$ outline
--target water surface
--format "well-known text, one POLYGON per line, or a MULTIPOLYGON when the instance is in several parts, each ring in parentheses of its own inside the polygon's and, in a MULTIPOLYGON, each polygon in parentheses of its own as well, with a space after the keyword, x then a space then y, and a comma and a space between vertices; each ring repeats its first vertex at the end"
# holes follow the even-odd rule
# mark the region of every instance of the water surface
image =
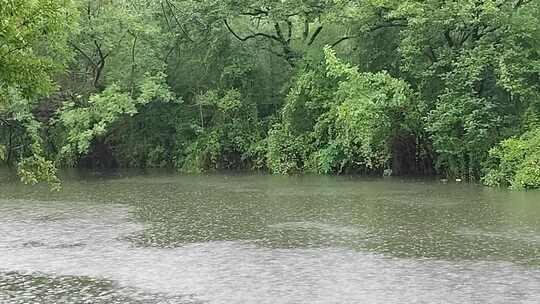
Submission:
POLYGON ((52 193, 45 187, 26 187, 7 179, 0 179, 0 303, 354 303, 540 303, 540 192, 512 192, 465 184, 443 184, 430 180, 308 176, 288 177, 261 175, 232 175, 184 176, 155 172, 144 174, 121 173, 105 176, 97 174, 72 175, 67 178, 60 193, 52 193))

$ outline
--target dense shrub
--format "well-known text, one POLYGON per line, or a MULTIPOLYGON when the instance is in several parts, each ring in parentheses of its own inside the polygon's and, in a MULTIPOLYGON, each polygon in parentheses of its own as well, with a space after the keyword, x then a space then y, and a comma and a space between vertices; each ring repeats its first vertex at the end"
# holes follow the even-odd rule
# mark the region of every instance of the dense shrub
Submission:
POLYGON ((224 92, 209 91, 198 97, 197 104, 201 110, 201 117, 200 124, 195 127, 197 136, 185 151, 185 157, 179 164, 182 170, 188 172, 201 172, 215 169, 242 168, 248 168, 257 167, 262 160, 258 159, 265 153, 260 151, 260 143, 263 139, 262 129, 255 104, 242 97, 237 90, 228 90, 224 92))
POLYGON ((535 130, 527 133, 519 138, 511 138, 503 141, 489 152, 490 155, 487 173, 484 178, 484 182, 488 185, 493 186, 509 186, 514 189, 527 189, 540 188, 540 129, 535 130))
POLYGON ((405 83, 392 77, 386 73, 361 73, 358 69, 340 61, 331 49, 327 47, 322 69, 306 70, 299 75, 287 98, 282 111, 282 120, 269 134, 268 156, 269 168, 275 173, 286 173, 298 171, 308 171, 327 174, 349 172, 353 171, 366 173, 381 172, 390 165, 391 154, 390 147, 395 135, 402 133, 407 127, 407 117, 414 112, 413 102, 410 98, 410 90, 405 83))

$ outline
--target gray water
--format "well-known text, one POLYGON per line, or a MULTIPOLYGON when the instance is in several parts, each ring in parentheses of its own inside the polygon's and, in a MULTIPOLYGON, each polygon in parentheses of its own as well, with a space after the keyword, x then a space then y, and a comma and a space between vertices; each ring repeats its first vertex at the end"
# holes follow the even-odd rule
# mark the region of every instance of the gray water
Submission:
POLYGON ((437 181, 348 177, 286 177, 259 175, 230 175, 184 176, 161 173, 144 174, 88 175, 72 175, 66 178, 61 193, 51 193, 45 186, 27 187, 7 179, 0 179, 0 303, 340 303, 540 303, 540 192, 513 192, 466 184, 443 184, 437 181))

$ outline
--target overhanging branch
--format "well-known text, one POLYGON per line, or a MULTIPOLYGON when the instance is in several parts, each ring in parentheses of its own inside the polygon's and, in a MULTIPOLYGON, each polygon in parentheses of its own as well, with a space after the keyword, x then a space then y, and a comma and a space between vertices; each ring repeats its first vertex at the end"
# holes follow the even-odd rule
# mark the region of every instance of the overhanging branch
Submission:
POLYGON ((264 33, 260 32, 256 33, 243 37, 242 37, 235 32, 231 27, 226 19, 223 19, 224 23, 229 32, 237 39, 241 41, 245 41, 259 37, 263 37, 265 38, 274 40, 279 42, 282 43, 282 42, 279 37, 264 33))
MULTIPOLYGON (((367 32, 373 32, 377 30, 385 28, 398 27, 404 27, 408 25, 405 23, 385 23, 387 24, 382 24, 374 26, 367 30, 367 32)), ((332 44, 331 43, 331 47, 334 47, 347 40, 357 38, 361 36, 361 34, 357 35, 346 36, 342 37, 332 44)))
POLYGON ((311 37, 307 45, 309 46, 313 44, 316 39, 321 32, 323 28, 322 26, 319 26, 315 31, 311 37))

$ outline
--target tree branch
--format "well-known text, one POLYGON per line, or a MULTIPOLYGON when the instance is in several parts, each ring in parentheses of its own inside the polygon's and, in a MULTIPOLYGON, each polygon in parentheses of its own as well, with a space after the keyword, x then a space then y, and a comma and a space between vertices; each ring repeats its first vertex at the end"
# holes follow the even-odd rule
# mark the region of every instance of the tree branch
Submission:
POLYGON ((130 33, 133 37, 133 42, 131 50, 131 55, 132 59, 131 70, 130 81, 131 91, 131 95, 135 94, 134 93, 135 87, 135 82, 136 62, 136 46, 138 38, 138 36, 132 33, 130 33))
POLYGON ((304 43, 307 39, 310 31, 309 21, 308 23, 307 15, 304 21, 304 25, 303 38, 304 43))
POLYGON ((68 44, 85 58, 92 66, 96 67, 96 63, 81 49, 75 44, 74 43, 70 41, 68 44))
POLYGON ((281 27, 278 22, 275 22, 274 25, 275 30, 277 35, 277 37, 279 37, 278 41, 285 45, 286 41, 284 37, 282 32, 281 27))
POLYGON ((291 43, 290 42, 292 38, 292 30, 293 26, 291 21, 288 18, 286 21, 288 29, 287 36, 287 43, 291 43))
POLYGON ((176 8, 169 0, 166 0, 166 2, 168 6, 172 16, 175 21, 176 24, 178 25, 182 32, 185 36, 190 42, 194 42, 194 41, 189 35, 183 25, 178 19, 173 9, 173 7, 176 8))
POLYGON ((278 37, 264 33, 258 32, 260 33, 256 33, 243 37, 239 36, 230 26, 227 20, 225 19, 224 18, 224 23, 226 27, 233 36, 237 39, 241 41, 246 41, 253 38, 262 37, 274 40, 279 42, 282 43, 282 42, 278 37))
MULTIPOLYGON (((398 27, 403 27, 407 26, 407 24, 399 23, 385 23, 387 24, 382 24, 374 26, 367 30, 367 32, 373 32, 377 30, 385 28, 398 27)), ((356 38, 360 37, 361 33, 360 35, 345 36, 339 39, 330 46, 334 47, 347 40, 356 38)))
POLYGON ((323 26, 319 26, 315 31, 311 37, 307 45, 310 46, 312 45, 318 36, 321 32, 323 28, 323 26))
POLYGON ((444 36, 446 40, 449 47, 452 48, 454 47, 454 43, 452 38, 450 34, 450 30, 446 30, 444 33, 444 36))
POLYGON ((104 55, 101 49, 101 45, 95 40, 94 39, 94 43, 97 49, 98 54, 100 58, 100 60, 95 67, 94 72, 94 78, 93 85, 96 89, 100 90, 101 88, 99 84, 99 81, 101 77, 102 72, 105 66, 105 62, 106 58, 111 54, 109 53, 104 55))
POLYGON ((240 15, 256 17, 258 17, 262 15, 267 16, 269 15, 269 12, 261 9, 254 9, 254 11, 252 12, 244 12, 240 13, 240 15))

